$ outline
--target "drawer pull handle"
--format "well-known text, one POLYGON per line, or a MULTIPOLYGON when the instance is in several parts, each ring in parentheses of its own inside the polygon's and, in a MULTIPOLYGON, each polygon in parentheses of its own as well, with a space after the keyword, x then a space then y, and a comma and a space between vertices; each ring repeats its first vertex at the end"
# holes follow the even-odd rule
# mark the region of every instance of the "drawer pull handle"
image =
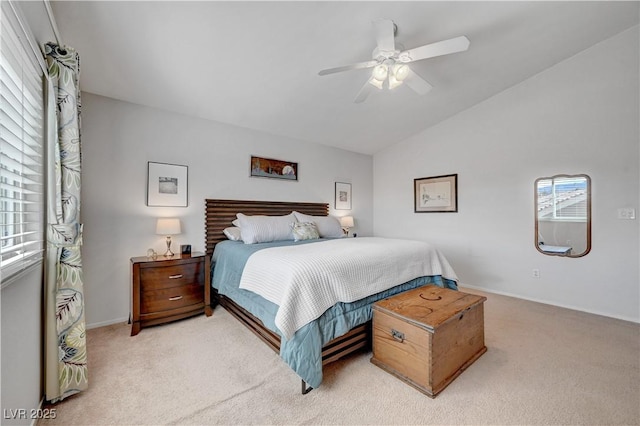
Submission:
POLYGON ((178 279, 183 277, 183 275, 181 274, 175 274, 177 275, 173 275, 169 276, 169 279, 178 279))
POLYGON ((182 299, 183 297, 181 294, 180 296, 176 296, 172 297, 169 298, 170 301, 176 301, 182 299))
POLYGON ((405 338, 404 333, 402 333, 394 329, 391 329, 391 334, 393 338, 394 339, 399 342, 402 344, 405 338))

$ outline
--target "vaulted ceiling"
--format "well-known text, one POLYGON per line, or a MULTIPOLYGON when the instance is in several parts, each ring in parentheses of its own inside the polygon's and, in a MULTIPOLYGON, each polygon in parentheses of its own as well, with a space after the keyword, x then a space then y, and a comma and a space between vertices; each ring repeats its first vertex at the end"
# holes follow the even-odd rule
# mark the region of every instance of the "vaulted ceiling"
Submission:
POLYGON ((531 77, 597 43, 639 24, 639 2, 592 1, 544 2, 507 1, 437 2, 361 2, 261 1, 257 2, 187 1, 51 1, 63 43, 78 49, 81 57, 81 87, 86 92, 300 140, 371 154, 397 143, 531 77), (398 27, 396 41, 409 48, 464 35, 472 42, 468 51, 411 63, 411 69, 434 86, 428 94, 420 96, 404 85, 394 90, 375 90, 364 103, 356 104, 354 98, 372 71, 360 69, 320 77, 318 70, 370 60, 376 41, 371 21, 381 18, 392 19, 398 27))

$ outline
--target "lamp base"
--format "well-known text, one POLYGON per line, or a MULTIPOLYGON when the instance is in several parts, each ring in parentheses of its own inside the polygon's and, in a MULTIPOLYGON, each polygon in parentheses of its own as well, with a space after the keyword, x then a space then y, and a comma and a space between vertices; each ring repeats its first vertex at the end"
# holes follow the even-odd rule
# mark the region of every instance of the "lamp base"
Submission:
POLYGON ((172 257, 175 255, 171 250, 170 248, 171 244, 171 237, 167 235, 166 240, 167 250, 164 254, 165 257, 172 257))

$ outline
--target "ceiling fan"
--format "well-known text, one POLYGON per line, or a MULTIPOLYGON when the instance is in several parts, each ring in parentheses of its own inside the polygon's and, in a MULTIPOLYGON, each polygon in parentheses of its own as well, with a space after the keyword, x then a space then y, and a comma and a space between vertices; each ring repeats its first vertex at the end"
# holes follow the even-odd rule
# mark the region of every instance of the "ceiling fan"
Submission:
POLYGON ((397 32, 397 26, 393 21, 386 19, 380 19, 373 22, 376 37, 377 45, 372 54, 373 59, 369 61, 323 70, 317 73, 321 76, 351 70, 373 68, 371 76, 360 90, 355 99, 355 103, 361 103, 366 99, 373 88, 382 89, 385 83, 390 90, 405 83, 418 94, 423 95, 430 91, 432 87, 428 82, 411 70, 407 64, 416 61, 468 50, 470 42, 464 35, 458 37, 405 50, 402 45, 395 43, 395 36, 397 32))

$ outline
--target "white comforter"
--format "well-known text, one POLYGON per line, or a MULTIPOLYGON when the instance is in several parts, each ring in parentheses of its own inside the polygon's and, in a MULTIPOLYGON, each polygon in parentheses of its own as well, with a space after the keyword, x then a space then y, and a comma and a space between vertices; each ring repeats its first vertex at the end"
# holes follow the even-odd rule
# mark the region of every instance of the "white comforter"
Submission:
POLYGON ((279 306, 275 320, 276 325, 288 340, 298 329, 322 315, 324 311, 338 302, 352 302, 422 276, 441 275, 445 278, 457 281, 455 273, 442 254, 428 243, 418 241, 369 237, 357 237, 332 240, 302 245, 269 248, 258 251, 250 256, 245 266, 239 287, 251 291, 279 306))

